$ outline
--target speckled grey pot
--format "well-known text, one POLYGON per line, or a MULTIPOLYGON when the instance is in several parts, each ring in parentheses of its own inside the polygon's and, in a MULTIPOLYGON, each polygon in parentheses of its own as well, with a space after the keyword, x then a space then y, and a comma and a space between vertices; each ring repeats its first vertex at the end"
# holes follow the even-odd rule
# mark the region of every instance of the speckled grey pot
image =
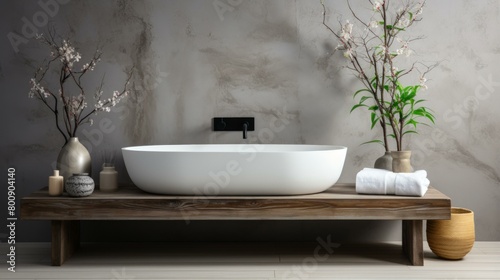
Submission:
POLYGON ((76 173, 66 180, 65 187, 66 192, 71 196, 76 197, 83 197, 91 195, 93 193, 95 185, 93 179, 87 175, 89 173, 76 173))

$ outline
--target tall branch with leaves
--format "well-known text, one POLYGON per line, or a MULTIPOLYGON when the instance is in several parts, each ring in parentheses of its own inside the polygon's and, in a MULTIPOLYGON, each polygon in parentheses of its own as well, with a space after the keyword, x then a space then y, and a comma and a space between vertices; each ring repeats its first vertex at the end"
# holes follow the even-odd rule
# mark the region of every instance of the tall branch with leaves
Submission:
POLYGON ((35 72, 34 77, 29 81, 32 87, 29 92, 29 97, 38 99, 53 112, 57 129, 63 135, 66 144, 70 138, 76 136, 78 128, 85 123, 92 125, 93 121, 90 116, 99 112, 110 112, 111 108, 120 102, 128 93, 128 85, 132 75, 132 70, 128 75, 127 79, 121 91, 114 91, 112 97, 105 99, 103 97, 103 85, 104 77, 95 92, 94 97, 95 106, 91 109, 87 109, 86 93, 82 80, 85 75, 92 71, 100 60, 102 53, 97 48, 92 58, 86 63, 77 69, 76 64, 80 62, 81 56, 73 46, 69 40, 57 40, 55 33, 49 33, 48 36, 41 35, 37 35, 37 39, 47 45, 51 51, 50 55, 35 72), (57 87, 50 87, 47 81, 47 77, 49 73, 57 73, 57 87))
POLYGON ((338 40, 337 50, 342 50, 348 61, 346 68, 352 71, 362 83, 364 87, 354 93, 353 98, 359 98, 357 103, 352 107, 351 112, 358 108, 365 107, 370 111, 371 125, 372 130, 377 124, 382 128, 383 140, 374 140, 365 143, 379 143, 383 145, 386 151, 390 151, 388 137, 395 138, 396 148, 400 152, 403 148, 403 135, 415 133, 420 118, 424 118, 434 123, 434 117, 430 110, 420 105, 424 100, 416 98, 418 90, 422 88, 427 89, 425 75, 436 66, 427 66, 422 63, 414 62, 404 69, 400 69, 395 65, 399 63, 403 64, 400 57, 410 57, 414 52, 409 46, 411 42, 423 37, 409 38, 403 37, 403 32, 407 31, 412 25, 421 20, 421 16, 425 2, 398 1, 393 8, 390 0, 380 1, 369 1, 373 8, 370 20, 362 20, 347 1, 348 5, 355 22, 361 26, 360 30, 354 28, 354 24, 347 20, 344 24, 340 23, 340 31, 334 31, 327 23, 327 10, 323 0, 321 0, 323 11, 323 24, 338 40), (419 72, 418 85, 402 86, 402 78, 414 72, 419 72))

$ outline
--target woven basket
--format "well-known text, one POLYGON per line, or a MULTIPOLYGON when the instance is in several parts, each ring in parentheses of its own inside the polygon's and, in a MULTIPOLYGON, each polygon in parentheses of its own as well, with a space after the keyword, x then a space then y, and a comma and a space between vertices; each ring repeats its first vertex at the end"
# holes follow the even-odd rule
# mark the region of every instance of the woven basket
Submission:
POLYGON ((463 208, 451 207, 451 220, 428 220, 426 232, 429 246, 434 254, 445 259, 456 260, 461 259, 472 249, 475 239, 474 214, 471 210, 463 208))

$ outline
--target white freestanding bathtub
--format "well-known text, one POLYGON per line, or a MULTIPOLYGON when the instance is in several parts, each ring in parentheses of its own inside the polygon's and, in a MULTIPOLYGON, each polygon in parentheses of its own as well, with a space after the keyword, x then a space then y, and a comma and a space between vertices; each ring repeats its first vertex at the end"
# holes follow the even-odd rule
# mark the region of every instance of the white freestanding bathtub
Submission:
POLYGON ((333 186, 337 181, 342 171, 346 154, 348 148, 342 146, 310 145, 225 144, 221 145, 209 144, 205 145, 174 145, 138 146, 122 148, 126 168, 132 180, 137 187, 144 191, 157 194, 210 196, 217 195, 295 195, 321 192, 333 186))

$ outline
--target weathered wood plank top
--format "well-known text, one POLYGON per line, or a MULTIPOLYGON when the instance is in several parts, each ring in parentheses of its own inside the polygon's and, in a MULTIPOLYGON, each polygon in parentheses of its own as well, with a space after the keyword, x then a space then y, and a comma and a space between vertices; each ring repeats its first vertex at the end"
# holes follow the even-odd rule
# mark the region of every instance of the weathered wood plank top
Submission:
POLYGON ((354 184, 337 184, 323 193, 293 196, 181 196, 159 195, 146 193, 136 188, 120 188, 118 192, 106 193, 95 191, 90 197, 76 198, 67 196, 53 197, 48 195, 46 188, 21 199, 21 218, 36 220, 180 220, 184 219, 199 220, 334 220, 338 219, 361 220, 407 220, 450 219, 450 198, 431 187, 423 197, 415 197, 380 195, 360 195, 355 192, 354 184))

